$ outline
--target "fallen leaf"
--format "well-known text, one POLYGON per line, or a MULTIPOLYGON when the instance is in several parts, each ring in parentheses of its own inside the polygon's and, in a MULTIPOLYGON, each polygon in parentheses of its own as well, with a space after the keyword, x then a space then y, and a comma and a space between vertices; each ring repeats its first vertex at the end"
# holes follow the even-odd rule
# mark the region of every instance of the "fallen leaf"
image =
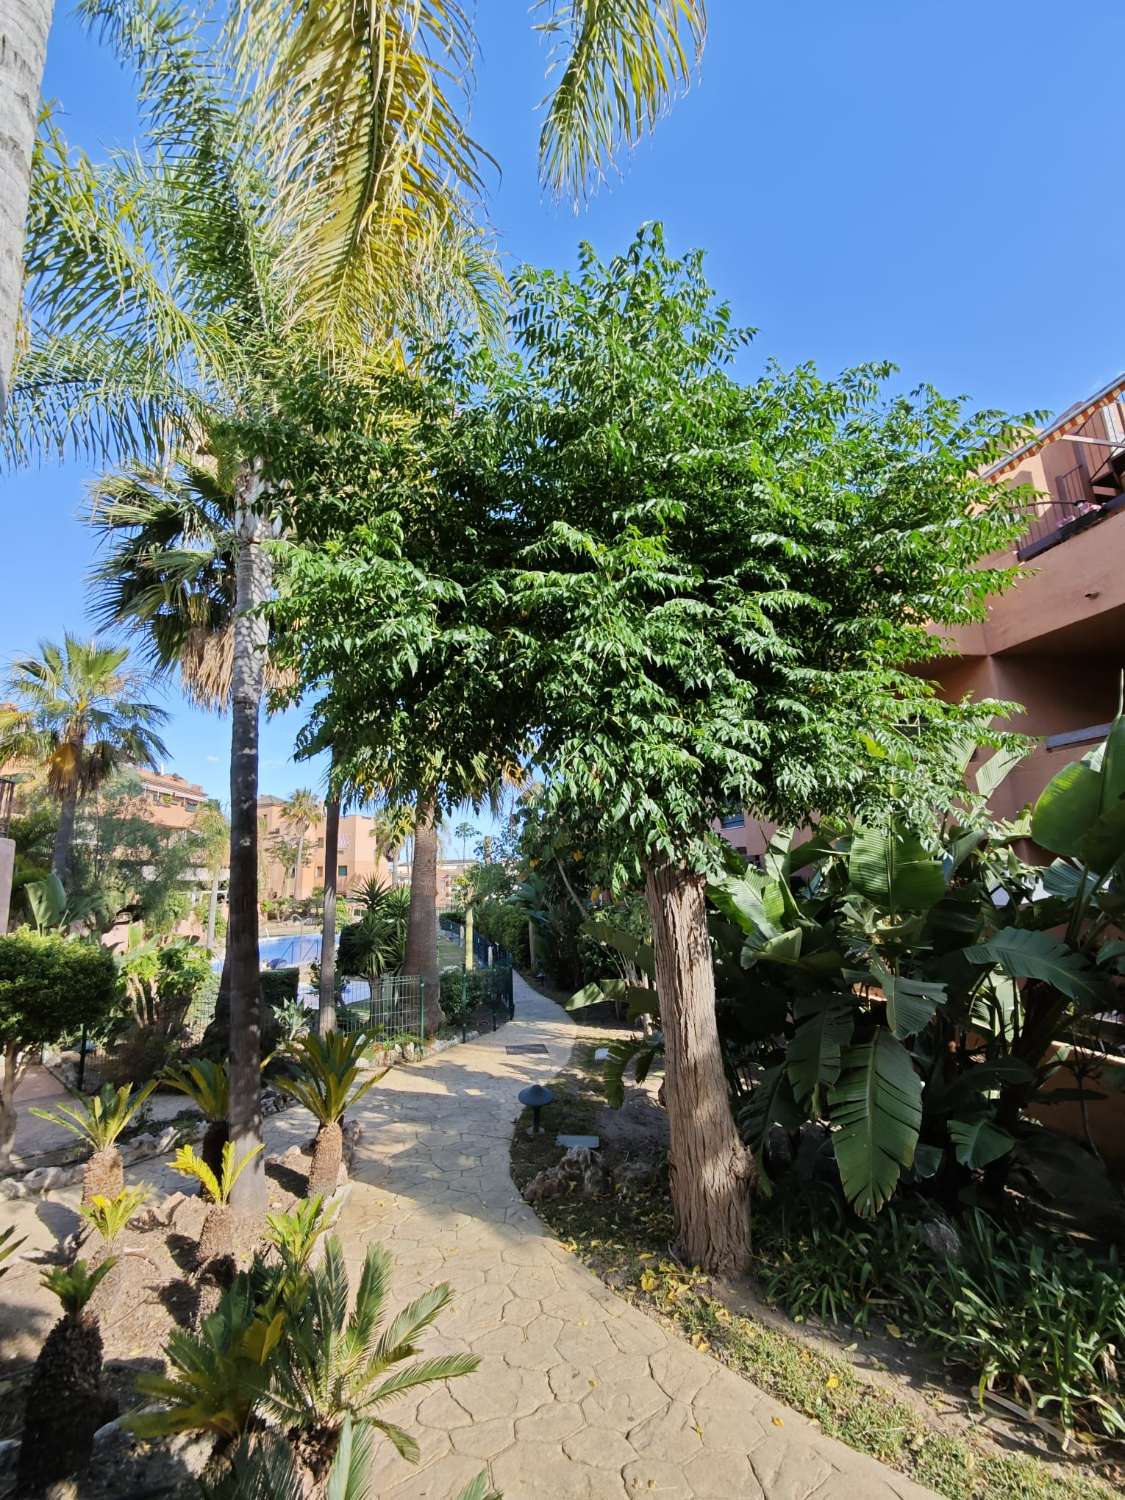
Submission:
POLYGON ((896 1325, 892 1323, 885 1324, 887 1334, 893 1338, 900 1340, 903 1336, 901 1329, 896 1325))
POLYGON ((840 1386, 840 1378, 836 1375, 830 1375, 825 1382, 826 1389, 834 1389, 840 1386))
POLYGON ((775 1416, 771 1418, 772 1425, 779 1427, 785 1426, 782 1418, 775 1416))

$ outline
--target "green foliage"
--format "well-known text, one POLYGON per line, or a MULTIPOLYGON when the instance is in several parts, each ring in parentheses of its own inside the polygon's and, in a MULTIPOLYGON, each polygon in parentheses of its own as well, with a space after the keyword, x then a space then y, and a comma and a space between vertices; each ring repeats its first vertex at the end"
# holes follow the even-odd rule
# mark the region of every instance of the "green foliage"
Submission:
POLYGON ((976 1209, 959 1220, 960 1254, 939 1254, 922 1239, 921 1203, 914 1198, 864 1224, 845 1213, 834 1194, 789 1181, 756 1215, 755 1236, 759 1278, 766 1295, 799 1321, 812 1316, 868 1329, 873 1313, 912 1339, 937 1349, 950 1364, 969 1373, 979 1395, 995 1389, 1061 1428, 1068 1437, 1077 1429, 1117 1438, 1125 1431, 1125 1408, 1118 1357, 1125 1335, 1125 1285, 1115 1253, 1099 1259, 1088 1244, 1071 1244, 1065 1237, 1006 1228, 976 1209))
POLYGON ((300 974, 299 967, 294 966, 260 971, 259 986, 262 1003, 272 1009, 295 1001, 298 997, 300 974))
POLYGON ((166 1068, 161 1077, 161 1083, 183 1094, 196 1105, 207 1120, 213 1122, 225 1120, 229 1112, 229 1076, 226 1064, 203 1059, 195 1059, 183 1065, 166 1068))
POLYGON ((837 1130, 833 1138, 845 1194, 861 1215, 872 1215, 893 1195, 902 1168, 912 1165, 922 1118, 922 1085, 907 1052, 886 1029, 879 1029, 871 1042, 844 1048, 840 1075, 829 1091, 829 1105, 837 1130))
POLYGON ((299 1071, 297 1077, 281 1077, 278 1085, 312 1113, 321 1124, 337 1122, 383 1075, 372 1073, 361 1079, 360 1065, 371 1044, 371 1038, 363 1032, 347 1033, 336 1031, 323 1037, 313 1034, 300 1037, 289 1048, 288 1055, 299 1071))
POLYGON ((115 1257, 109 1257, 91 1270, 83 1259, 76 1259, 69 1268, 57 1267, 43 1273, 41 1284, 59 1298, 66 1316, 76 1319, 80 1316, 99 1284, 110 1271, 116 1262, 115 1257))
POLYGON ((342 927, 337 956, 337 967, 340 974, 373 977, 400 971, 404 962, 410 903, 410 887, 391 888, 381 886, 364 896, 366 909, 361 919, 342 927))
POLYGON ((265 1407, 283 1427, 311 1432, 339 1426, 345 1416, 373 1423, 409 1461, 418 1461, 418 1444, 399 1427, 375 1415, 381 1406, 402 1392, 471 1372, 479 1366, 479 1357, 468 1355, 433 1357, 411 1366, 405 1363, 416 1351, 418 1337, 452 1299, 449 1287, 442 1285, 424 1294, 384 1324, 384 1308, 392 1266, 387 1252, 375 1244, 367 1249, 352 1313, 348 1314, 349 1291, 341 1241, 331 1236, 325 1243, 323 1262, 310 1272, 297 1307, 290 1312, 265 1407))
POLYGON ((9 1224, 0 1234, 0 1278, 11 1268, 6 1263, 25 1241, 26 1237, 13 1241, 12 1237, 15 1232, 15 1227, 9 1224))
POLYGON ((221 1175, 217 1178, 211 1168, 194 1150, 190 1144, 181 1145, 174 1159, 169 1165, 174 1171, 198 1180, 213 1204, 225 1205, 229 1203, 234 1185, 250 1162, 265 1148, 260 1144, 251 1148, 236 1160, 234 1143, 228 1139, 223 1145, 221 1175))
POLYGON ((337 1210, 328 1208, 322 1195, 317 1194, 309 1198, 300 1200, 291 1212, 267 1214, 268 1233, 267 1238, 276 1251, 284 1273, 293 1284, 307 1271, 311 1257, 320 1237, 332 1227, 337 1210))
POLYGON ((108 1013, 114 1001, 116 976, 112 954, 99 944, 69 939, 55 933, 41 934, 22 931, 0 937, 0 1043, 28 1046, 57 1043, 64 1035, 76 1033, 83 1025, 96 1026, 108 1013))
POLYGON ((134 1090, 127 1084, 115 1089, 107 1083, 98 1093, 87 1098, 76 1094, 77 1103, 73 1106, 62 1105, 53 1111, 32 1107, 31 1113, 71 1132, 89 1143, 96 1152, 112 1146, 129 1123, 141 1109, 156 1086, 155 1079, 134 1090))
POLYGON ((274 1007, 273 1016, 278 1028, 280 1045, 284 1047, 295 1040, 309 1029, 309 1012, 303 1000, 299 996, 294 999, 288 999, 274 1007))
POLYGON ((130 1220, 149 1196, 148 1189, 142 1186, 124 1189, 112 1199, 102 1194, 95 1195, 90 1203, 80 1205, 79 1213, 97 1232, 108 1246, 112 1246, 130 1220))

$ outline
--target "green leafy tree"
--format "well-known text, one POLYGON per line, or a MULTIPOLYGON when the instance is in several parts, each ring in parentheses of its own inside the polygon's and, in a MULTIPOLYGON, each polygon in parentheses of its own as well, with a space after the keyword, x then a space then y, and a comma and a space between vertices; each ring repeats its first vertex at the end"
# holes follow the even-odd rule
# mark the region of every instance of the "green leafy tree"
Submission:
POLYGON ((592 826, 616 851, 608 872, 613 886, 645 885, 665 1050, 674 1207, 685 1257, 710 1269, 739 1270, 748 1263, 750 1162, 730 1112, 716 1021, 705 884, 719 857, 712 825, 733 805, 774 821, 878 801, 908 807, 960 776, 959 747, 968 739, 989 742, 995 704, 944 705, 922 675, 905 670, 943 651, 940 628, 979 618, 1006 574, 977 564, 1013 537, 1020 495, 996 494, 978 473, 1015 436, 1012 425, 994 414, 972 416, 927 388, 908 398, 884 394, 885 367, 864 367, 827 382, 806 366, 739 384, 729 366, 748 338, 707 286, 698 254, 672 258, 657 227, 643 230, 626 253, 604 264, 585 246, 577 276, 523 270, 513 322, 521 357, 496 363, 485 400, 463 406, 460 487, 477 498, 484 488, 511 513, 516 565, 477 617, 494 634, 493 674, 505 658, 535 726, 545 816, 592 826))
POLYGON ((37 934, 24 930, 0 938, 0 1045, 3 1049, 4 1070, 0 1083, 0 1171, 10 1166, 16 1126, 15 1089, 34 1049, 79 1031, 83 1025, 95 1026, 104 1019, 113 1005, 116 989, 116 972, 112 954, 100 945, 66 938, 56 933, 37 934))
POLYGON ((41 642, 38 655, 14 661, 3 692, 14 701, 0 708, 0 763, 28 762, 45 773, 48 790, 59 803, 60 812, 50 869, 67 886, 78 803, 123 765, 154 766, 168 754, 156 731, 168 716, 165 711, 137 696, 146 684, 142 675, 127 667, 128 651, 65 635, 61 646, 49 641, 41 642))

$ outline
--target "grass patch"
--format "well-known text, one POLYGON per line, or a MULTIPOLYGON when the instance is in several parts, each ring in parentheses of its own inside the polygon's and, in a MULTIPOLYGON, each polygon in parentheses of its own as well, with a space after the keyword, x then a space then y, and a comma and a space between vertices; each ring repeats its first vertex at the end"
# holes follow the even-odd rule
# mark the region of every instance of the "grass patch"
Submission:
MULTIPOLYGON (((670 1323, 687 1339, 789 1407, 816 1422, 824 1432, 952 1500, 1108 1500, 1113 1491, 1096 1479, 1034 1457, 998 1454, 971 1440, 940 1431, 916 1405, 860 1377, 846 1360, 810 1348, 798 1338, 730 1311, 712 1293, 710 1279, 681 1265, 669 1254, 675 1231, 668 1196, 648 1188, 639 1194, 608 1199, 555 1198, 536 1204, 537 1211, 567 1247, 619 1293, 670 1323)), ((593 1133, 602 1100, 592 1061, 593 1044, 577 1043, 568 1070, 551 1084, 556 1097, 545 1134, 529 1138, 530 1111, 519 1119, 511 1145, 512 1177, 521 1191, 538 1171, 554 1165, 564 1154, 554 1141, 557 1132, 593 1133)))

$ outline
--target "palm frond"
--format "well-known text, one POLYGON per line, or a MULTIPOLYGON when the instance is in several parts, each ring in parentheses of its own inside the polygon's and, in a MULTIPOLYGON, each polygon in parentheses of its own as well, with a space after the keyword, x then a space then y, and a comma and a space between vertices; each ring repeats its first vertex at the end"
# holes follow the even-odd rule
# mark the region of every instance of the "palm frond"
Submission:
POLYGON ((603 178, 620 147, 633 147, 654 126, 676 95, 686 89, 703 50, 707 29, 706 0, 537 0, 536 8, 543 16, 536 27, 553 41, 551 71, 558 74, 540 136, 540 174, 558 192, 579 202, 588 193, 591 183, 603 178))

